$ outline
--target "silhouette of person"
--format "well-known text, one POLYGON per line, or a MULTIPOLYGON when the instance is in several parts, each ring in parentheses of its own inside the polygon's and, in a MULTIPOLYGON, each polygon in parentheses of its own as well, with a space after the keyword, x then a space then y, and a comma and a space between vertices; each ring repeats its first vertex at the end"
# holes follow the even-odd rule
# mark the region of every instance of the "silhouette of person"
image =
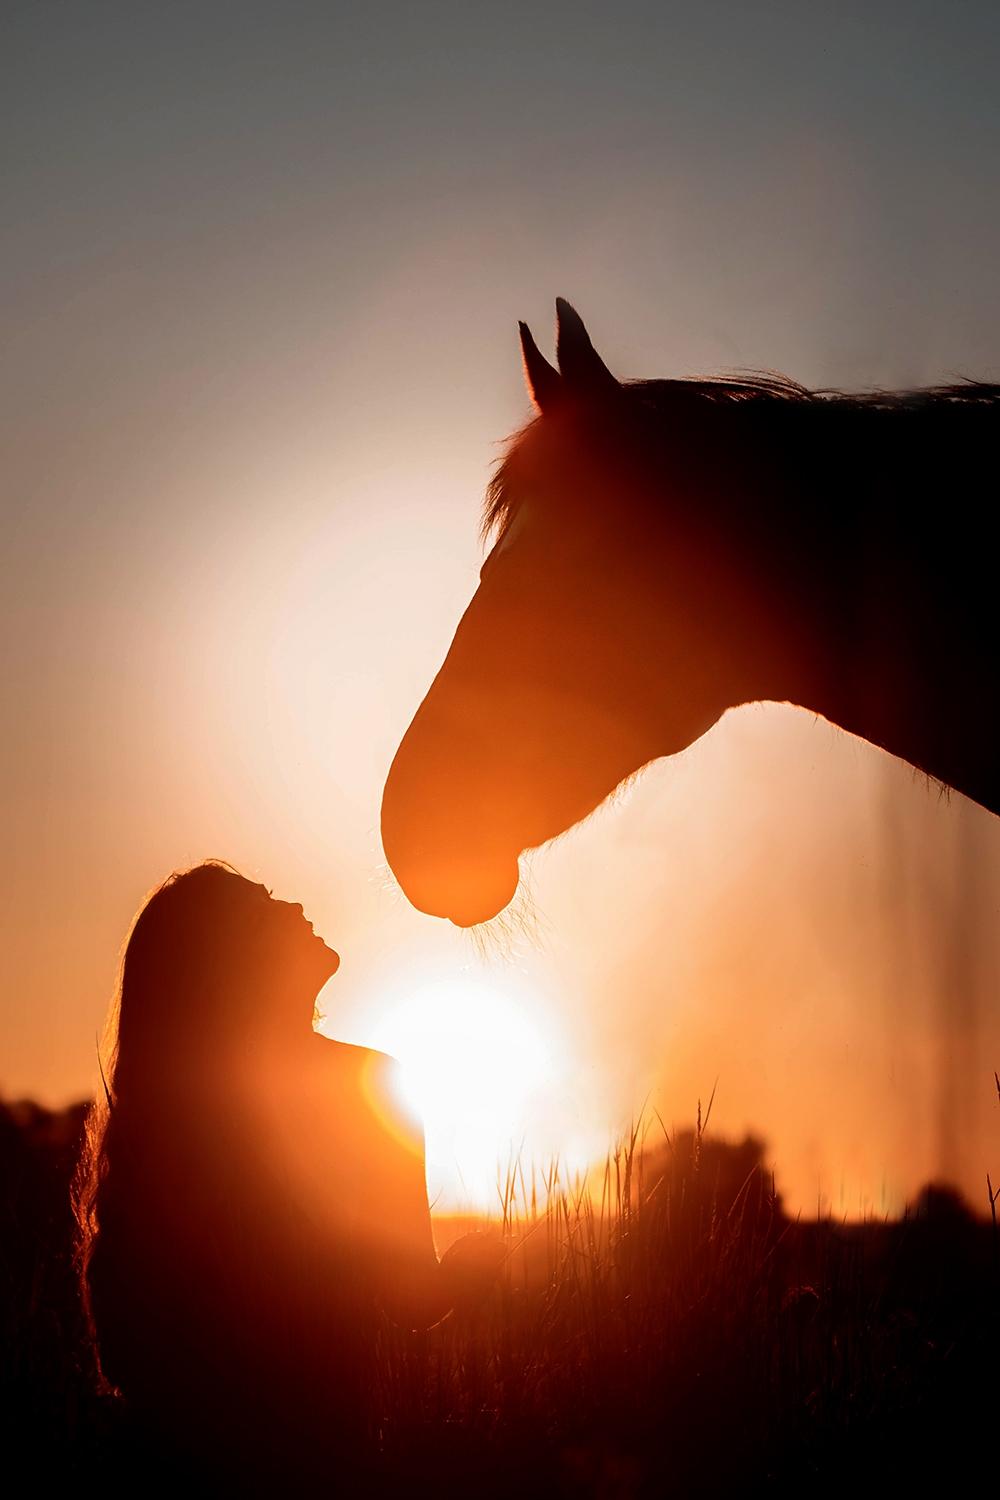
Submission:
POLYGON ((310 1027, 317 993, 339 966, 339 957, 314 933, 300 906, 278 900, 225 865, 210 862, 169 878, 149 899, 134 923, 123 957, 107 1108, 95 1111, 80 1184, 85 1286, 104 1376, 123 1393, 146 1442, 168 1463, 179 1461, 255 1489, 290 1479, 345 1477, 373 1421, 372 1370, 380 1307, 405 1328, 426 1328, 442 1317, 457 1298, 489 1285, 501 1255, 495 1238, 470 1236, 439 1263, 432 1239, 420 1129, 397 1103, 393 1061, 380 1053, 328 1040, 310 1027))

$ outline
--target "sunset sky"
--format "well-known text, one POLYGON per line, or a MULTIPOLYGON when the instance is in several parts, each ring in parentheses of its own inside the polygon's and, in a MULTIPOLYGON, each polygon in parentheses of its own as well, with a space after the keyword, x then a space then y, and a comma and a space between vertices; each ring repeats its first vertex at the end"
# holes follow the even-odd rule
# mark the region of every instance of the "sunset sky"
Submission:
MULTIPOLYGON (((508 1130, 531 1153, 587 1161, 648 1097, 667 1122, 688 1123, 718 1080, 713 1124, 764 1136, 792 1206, 895 1209, 930 1175, 952 1175, 979 1201, 1000 1160, 993 1068, 1000 1065, 1000 829, 994 819, 806 714, 779 707, 745 709, 531 864, 532 921, 506 952, 480 955, 469 936, 411 910, 391 884, 378 843, 379 796, 391 757, 478 580, 480 498, 501 440, 527 418, 515 323, 525 317, 549 353, 555 295, 572 299, 616 374, 661 377, 765 366, 819 387, 923 384, 965 375, 1000 380, 999 10, 993 4, 494 4, 6 3, 0 22, 3 215, 2 608, 4 843, 1 1092, 60 1104, 94 1087, 99 1033, 129 920, 147 891, 173 869, 216 855, 298 901, 344 959, 323 1000, 330 1034, 391 1048, 416 993, 446 1027, 465 995, 528 1061, 508 1130)), ((449 1203, 463 1197, 445 1116, 428 1123, 431 1189, 449 1203)))

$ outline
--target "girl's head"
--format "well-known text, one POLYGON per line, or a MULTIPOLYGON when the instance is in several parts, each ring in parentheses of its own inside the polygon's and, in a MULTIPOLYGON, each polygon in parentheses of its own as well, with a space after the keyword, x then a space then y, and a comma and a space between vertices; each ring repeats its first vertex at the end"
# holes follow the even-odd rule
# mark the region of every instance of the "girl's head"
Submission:
POLYGON ((135 921, 124 953, 119 1001, 116 1074, 130 1062, 131 1053, 157 1052, 161 1062, 176 1046, 190 1059, 239 1035, 307 1029, 317 992, 338 968, 339 958, 313 931, 300 906, 276 900, 264 886, 248 880, 223 863, 209 862, 170 877, 147 901, 135 921))

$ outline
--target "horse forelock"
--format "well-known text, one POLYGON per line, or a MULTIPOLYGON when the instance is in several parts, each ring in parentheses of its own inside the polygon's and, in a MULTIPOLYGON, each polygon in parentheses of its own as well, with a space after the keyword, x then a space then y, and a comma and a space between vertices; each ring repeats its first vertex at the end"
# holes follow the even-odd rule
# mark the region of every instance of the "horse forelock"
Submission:
MULTIPOLYGON (((970 380, 924 388, 890 391, 879 389, 852 393, 830 388, 809 389, 778 372, 753 371, 693 379, 648 379, 623 382, 620 388, 629 408, 672 423, 682 403, 724 408, 739 408, 741 423, 779 408, 815 411, 822 408, 836 417, 860 412, 915 413, 944 408, 987 408, 1000 412, 1000 385, 970 380)), ((525 498, 531 463, 529 439, 546 419, 538 416, 508 440, 486 489, 480 529, 484 545, 501 541, 525 498)), ((657 425, 647 423, 631 429, 636 448, 657 443, 657 425)))
POLYGON ((522 498, 517 480, 517 472, 523 460, 523 443, 528 433, 542 420, 537 417, 507 441, 504 452, 495 464, 494 471, 486 487, 480 526, 480 536, 484 545, 499 542, 509 527, 522 498))

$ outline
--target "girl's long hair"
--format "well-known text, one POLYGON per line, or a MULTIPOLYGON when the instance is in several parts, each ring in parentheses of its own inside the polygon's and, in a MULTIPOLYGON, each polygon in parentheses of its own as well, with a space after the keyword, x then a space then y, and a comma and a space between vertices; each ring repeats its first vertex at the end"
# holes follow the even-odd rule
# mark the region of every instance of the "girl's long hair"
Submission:
POLYGON ((213 1136, 220 1090, 232 1052, 267 976, 261 928, 262 901, 251 907, 252 885, 222 861, 210 861, 173 875, 151 893, 138 912, 123 947, 116 990, 99 1050, 101 1087, 86 1121, 84 1143, 74 1183, 74 1208, 78 1227, 77 1258, 85 1309, 96 1337, 93 1269, 99 1244, 111 1280, 127 1277, 133 1268, 118 1263, 128 1223, 150 1216, 151 1202, 167 1203, 177 1175, 213 1136))

